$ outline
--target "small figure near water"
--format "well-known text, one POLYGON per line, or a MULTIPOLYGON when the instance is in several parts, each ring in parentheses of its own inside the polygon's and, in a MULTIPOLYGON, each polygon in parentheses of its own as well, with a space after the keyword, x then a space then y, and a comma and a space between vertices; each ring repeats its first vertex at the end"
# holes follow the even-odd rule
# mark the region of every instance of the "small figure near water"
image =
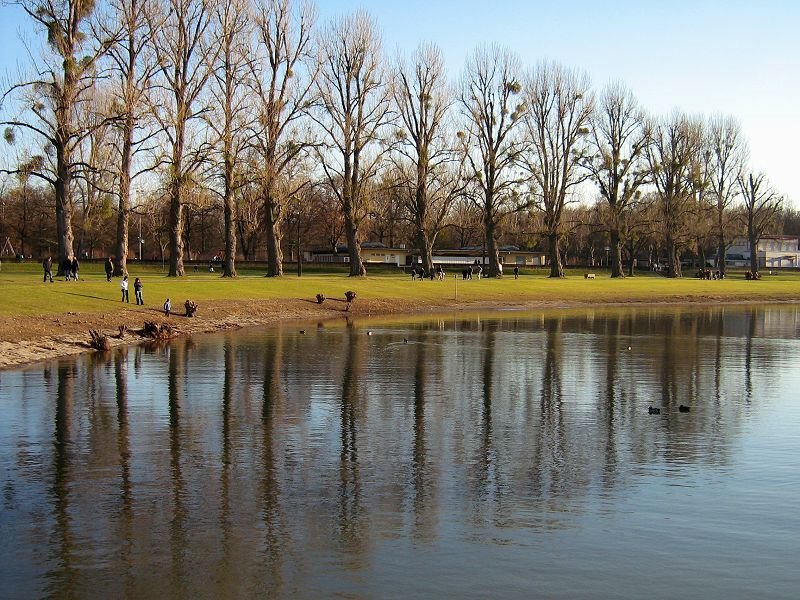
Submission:
POLYGON ((171 303, 170 298, 167 298, 164 303, 163 308, 166 317, 169 317, 171 312, 171 303))
POLYGON ((134 282, 134 287, 136 303, 138 305, 144 305, 143 296, 143 285, 140 278, 137 277, 134 282))

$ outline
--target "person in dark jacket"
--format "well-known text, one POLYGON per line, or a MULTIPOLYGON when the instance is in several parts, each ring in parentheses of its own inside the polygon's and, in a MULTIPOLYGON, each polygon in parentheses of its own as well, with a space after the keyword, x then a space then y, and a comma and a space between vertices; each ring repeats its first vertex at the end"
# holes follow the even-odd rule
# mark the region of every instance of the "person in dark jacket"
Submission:
POLYGON ((47 282, 48 277, 51 283, 53 283, 52 270, 52 257, 48 257, 42 261, 44 273, 44 278, 43 282, 47 282))
POLYGON ((64 277, 65 277, 65 281, 70 281, 71 277, 71 270, 72 262, 71 257, 67 256, 61 264, 64 277))
POLYGON ((105 271, 107 279, 107 281, 111 281, 112 280, 113 268, 113 263, 111 257, 106 258, 105 267, 105 271))
POLYGON ((142 288, 143 286, 140 278, 137 277, 134 282, 134 287, 136 303, 138 305, 144 305, 142 288))
POLYGON ((78 281, 79 262, 78 261, 77 256, 73 256, 71 262, 70 266, 71 274, 73 280, 78 281))

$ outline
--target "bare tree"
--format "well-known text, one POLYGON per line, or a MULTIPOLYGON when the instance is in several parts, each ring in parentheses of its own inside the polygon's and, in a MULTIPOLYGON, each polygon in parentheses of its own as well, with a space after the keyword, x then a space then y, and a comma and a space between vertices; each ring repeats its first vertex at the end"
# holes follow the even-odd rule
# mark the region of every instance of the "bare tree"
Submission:
POLYGON ((710 119, 706 139, 706 150, 709 154, 708 169, 707 175, 711 200, 714 205, 714 210, 717 253, 717 267, 721 273, 725 274, 725 256, 730 243, 730 231, 733 221, 731 208, 740 191, 738 180, 747 161, 748 151, 739 122, 732 117, 717 116, 710 119))
MULTIPOLYGON (((76 173, 76 213, 77 247, 76 252, 80 257, 93 250, 95 241, 102 235, 100 231, 102 224, 111 218, 111 191, 114 187, 114 180, 116 173, 112 139, 115 133, 103 110, 95 112, 94 108, 87 107, 91 112, 80 111, 79 120, 86 124, 90 133, 84 139, 76 151, 76 157, 82 166, 76 173)), ((102 104, 103 100, 98 98, 98 104, 102 104)))
POLYGON ((323 33, 319 50, 321 65, 317 86, 323 111, 313 117, 324 132, 330 150, 319 154, 326 177, 340 204, 344 218, 351 276, 364 276, 366 272, 361 256, 359 233, 361 224, 369 213, 369 199, 366 183, 375 176, 386 149, 379 144, 382 130, 390 117, 389 88, 386 84, 380 40, 374 20, 363 12, 357 12, 330 23, 323 33))
POLYGON ((261 239, 260 235, 262 227, 261 222, 262 197, 260 189, 252 182, 243 188, 236 197, 237 202, 236 217, 235 221, 238 239, 238 245, 245 260, 255 260, 257 247, 261 239))
POLYGON ((146 96, 157 65, 153 58, 152 40, 158 21, 152 13, 153 0, 113 0, 110 4, 113 22, 118 23, 121 28, 118 41, 110 47, 108 55, 110 60, 112 80, 109 90, 114 97, 114 101, 109 111, 118 130, 117 150, 118 154, 118 186, 116 191, 118 198, 118 207, 116 227, 114 274, 120 276, 127 273, 127 259, 129 244, 129 221, 132 209, 132 190, 136 178, 153 169, 152 165, 136 167, 135 155, 151 151, 148 143, 154 134, 148 127, 146 96))
POLYGON ((763 173, 755 174, 751 172, 739 174, 737 181, 744 205, 743 221, 746 227, 750 253, 750 271, 757 279, 759 266, 757 246, 760 240, 768 231, 770 227, 775 226, 783 204, 783 198, 771 186, 763 173))
POLYGON ((450 209, 445 227, 448 239, 459 248, 463 248, 478 244, 482 238, 482 214, 478 207, 478 202, 471 198, 465 193, 457 197, 450 209))
POLYGON ((207 138, 208 130, 200 126, 206 114, 212 110, 209 100, 204 94, 219 46, 214 44, 211 33, 213 0, 166 0, 166 15, 150 14, 151 26, 157 30, 153 42, 161 75, 155 86, 158 93, 152 99, 153 112, 166 139, 166 146, 163 161, 168 167, 167 179, 170 202, 170 253, 169 276, 184 276, 184 208, 185 196, 199 169, 208 159, 211 148, 207 138))
POLYGON ((594 102, 587 74, 573 71, 555 63, 541 62, 527 79, 525 96, 528 107, 525 117, 526 132, 530 150, 525 153, 525 162, 532 179, 534 207, 542 213, 549 244, 550 277, 564 277, 559 245, 562 232, 562 215, 571 192, 588 177, 588 173, 578 168, 585 154, 584 141, 594 102))
POLYGON ((657 193, 660 211, 660 217, 669 265, 669 276, 682 278, 680 258, 680 251, 688 245, 691 235, 692 206, 697 179, 701 176, 701 167, 699 162, 703 136, 703 128, 700 120, 691 118, 679 112, 675 112, 669 117, 661 120, 650 126, 651 133, 647 153, 647 159, 657 193))
POLYGON ((647 182, 649 174, 645 157, 648 135, 642 110, 633 94, 621 84, 615 83, 608 86, 601 95, 590 119, 589 151, 581 163, 589 172, 593 181, 598 187, 602 197, 610 209, 603 213, 608 225, 611 271, 611 277, 624 277, 621 249, 624 213, 631 208, 640 194, 641 187, 647 182))
POLYGON ((316 65, 312 65, 313 35, 316 14, 311 5, 304 3, 296 5, 289 0, 264 0, 259 6, 256 19, 258 58, 252 64, 254 85, 258 100, 258 128, 255 138, 255 145, 260 158, 257 171, 263 198, 264 224, 267 246, 267 276, 279 276, 283 274, 281 242, 281 226, 288 201, 299 191, 293 187, 289 173, 309 147, 310 134, 298 125, 302 117, 306 115, 312 102, 312 92, 316 77, 316 65))
POLYGON ((398 152, 406 160, 399 168, 405 175, 402 186, 406 192, 406 206, 414 225, 414 242, 420 254, 423 267, 427 273, 433 270, 432 255, 433 247, 450 207, 460 191, 460 171, 453 167, 455 153, 446 135, 446 118, 451 101, 451 95, 447 84, 442 55, 438 47, 432 44, 420 46, 409 64, 399 57, 395 66, 392 91, 402 127, 398 132, 398 152))
POLYGON ((517 170, 517 163, 523 148, 519 126, 525 110, 523 102, 518 98, 522 90, 520 65, 518 59, 507 50, 494 46, 490 48, 478 48, 468 60, 462 80, 459 99, 465 131, 459 134, 469 176, 480 191, 474 197, 481 211, 485 239, 489 261, 488 269, 490 277, 499 275, 499 256, 497 242, 499 227, 506 216, 520 209, 522 204, 517 189, 522 177, 517 170))
POLYGON ((220 111, 219 118, 208 119, 208 125, 215 132, 219 157, 214 169, 219 172, 221 188, 210 188, 220 196, 223 205, 224 227, 223 277, 236 277, 236 195, 247 182, 242 169, 236 169, 247 143, 247 129, 252 118, 250 103, 252 99, 246 93, 246 84, 252 71, 250 14, 248 0, 231 0, 217 3, 214 8, 215 29, 219 50, 213 68, 212 94, 220 111))
MULTIPOLYGON (((2 122, 6 127, 6 141, 13 142, 15 138, 14 128, 19 128, 40 139, 46 155, 51 157, 53 161, 38 161, 41 167, 52 165, 52 170, 44 168, 30 171, 31 175, 50 183, 55 191, 59 268, 64 259, 74 253, 73 214, 74 209, 73 180, 81 165, 76 157, 76 149, 90 131, 76 119, 78 109, 89 100, 96 78, 96 63, 110 45, 109 40, 100 40, 90 34, 90 20, 95 8, 95 0, 67 0, 55 2, 50 0, 20 0, 18 4, 35 23, 47 33, 48 50, 41 65, 37 65, 38 78, 17 84, 4 94, 4 99, 9 92, 24 92, 23 105, 26 114, 2 122)), ((16 169, 3 169, 8 173, 19 173, 16 169)))

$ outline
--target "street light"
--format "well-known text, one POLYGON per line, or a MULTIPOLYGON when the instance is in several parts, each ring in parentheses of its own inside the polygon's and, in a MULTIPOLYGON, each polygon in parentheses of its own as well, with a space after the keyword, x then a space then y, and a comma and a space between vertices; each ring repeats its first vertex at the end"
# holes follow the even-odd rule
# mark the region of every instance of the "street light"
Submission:
POLYGON ((142 228, 142 222, 141 213, 139 216, 139 261, 141 264, 142 260, 142 248, 143 244, 142 231, 141 226, 142 228))
POLYGON ((609 246, 605 246, 606 258, 606 266, 608 269, 609 265, 609 254, 610 248, 609 246))

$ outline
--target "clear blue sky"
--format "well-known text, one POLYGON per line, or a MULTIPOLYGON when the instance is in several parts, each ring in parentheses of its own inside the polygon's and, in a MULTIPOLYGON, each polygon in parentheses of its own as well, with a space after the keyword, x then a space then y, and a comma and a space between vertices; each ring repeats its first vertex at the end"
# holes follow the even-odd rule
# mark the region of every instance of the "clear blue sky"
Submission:
MULTIPOLYGON (((800 206, 800 179, 797 175, 795 144, 800 136, 800 0, 683 0, 663 1, 577 0, 565 3, 515 0, 493 2, 468 0, 327 0, 318 2, 321 22, 362 7, 373 15, 379 24, 387 53, 393 54, 397 48, 410 53, 422 41, 434 41, 443 49, 452 79, 458 78, 466 58, 477 45, 498 43, 517 53, 525 65, 533 66, 542 57, 587 70, 597 90, 611 80, 625 81, 649 112, 662 115, 676 108, 692 113, 733 115, 739 119, 750 144, 752 168, 765 171, 777 189, 800 206)), ((19 39, 20 19, 17 7, 1 6, 0 35, 6 44, 0 59, 0 76, 12 69, 19 56, 24 60, 19 39)))

